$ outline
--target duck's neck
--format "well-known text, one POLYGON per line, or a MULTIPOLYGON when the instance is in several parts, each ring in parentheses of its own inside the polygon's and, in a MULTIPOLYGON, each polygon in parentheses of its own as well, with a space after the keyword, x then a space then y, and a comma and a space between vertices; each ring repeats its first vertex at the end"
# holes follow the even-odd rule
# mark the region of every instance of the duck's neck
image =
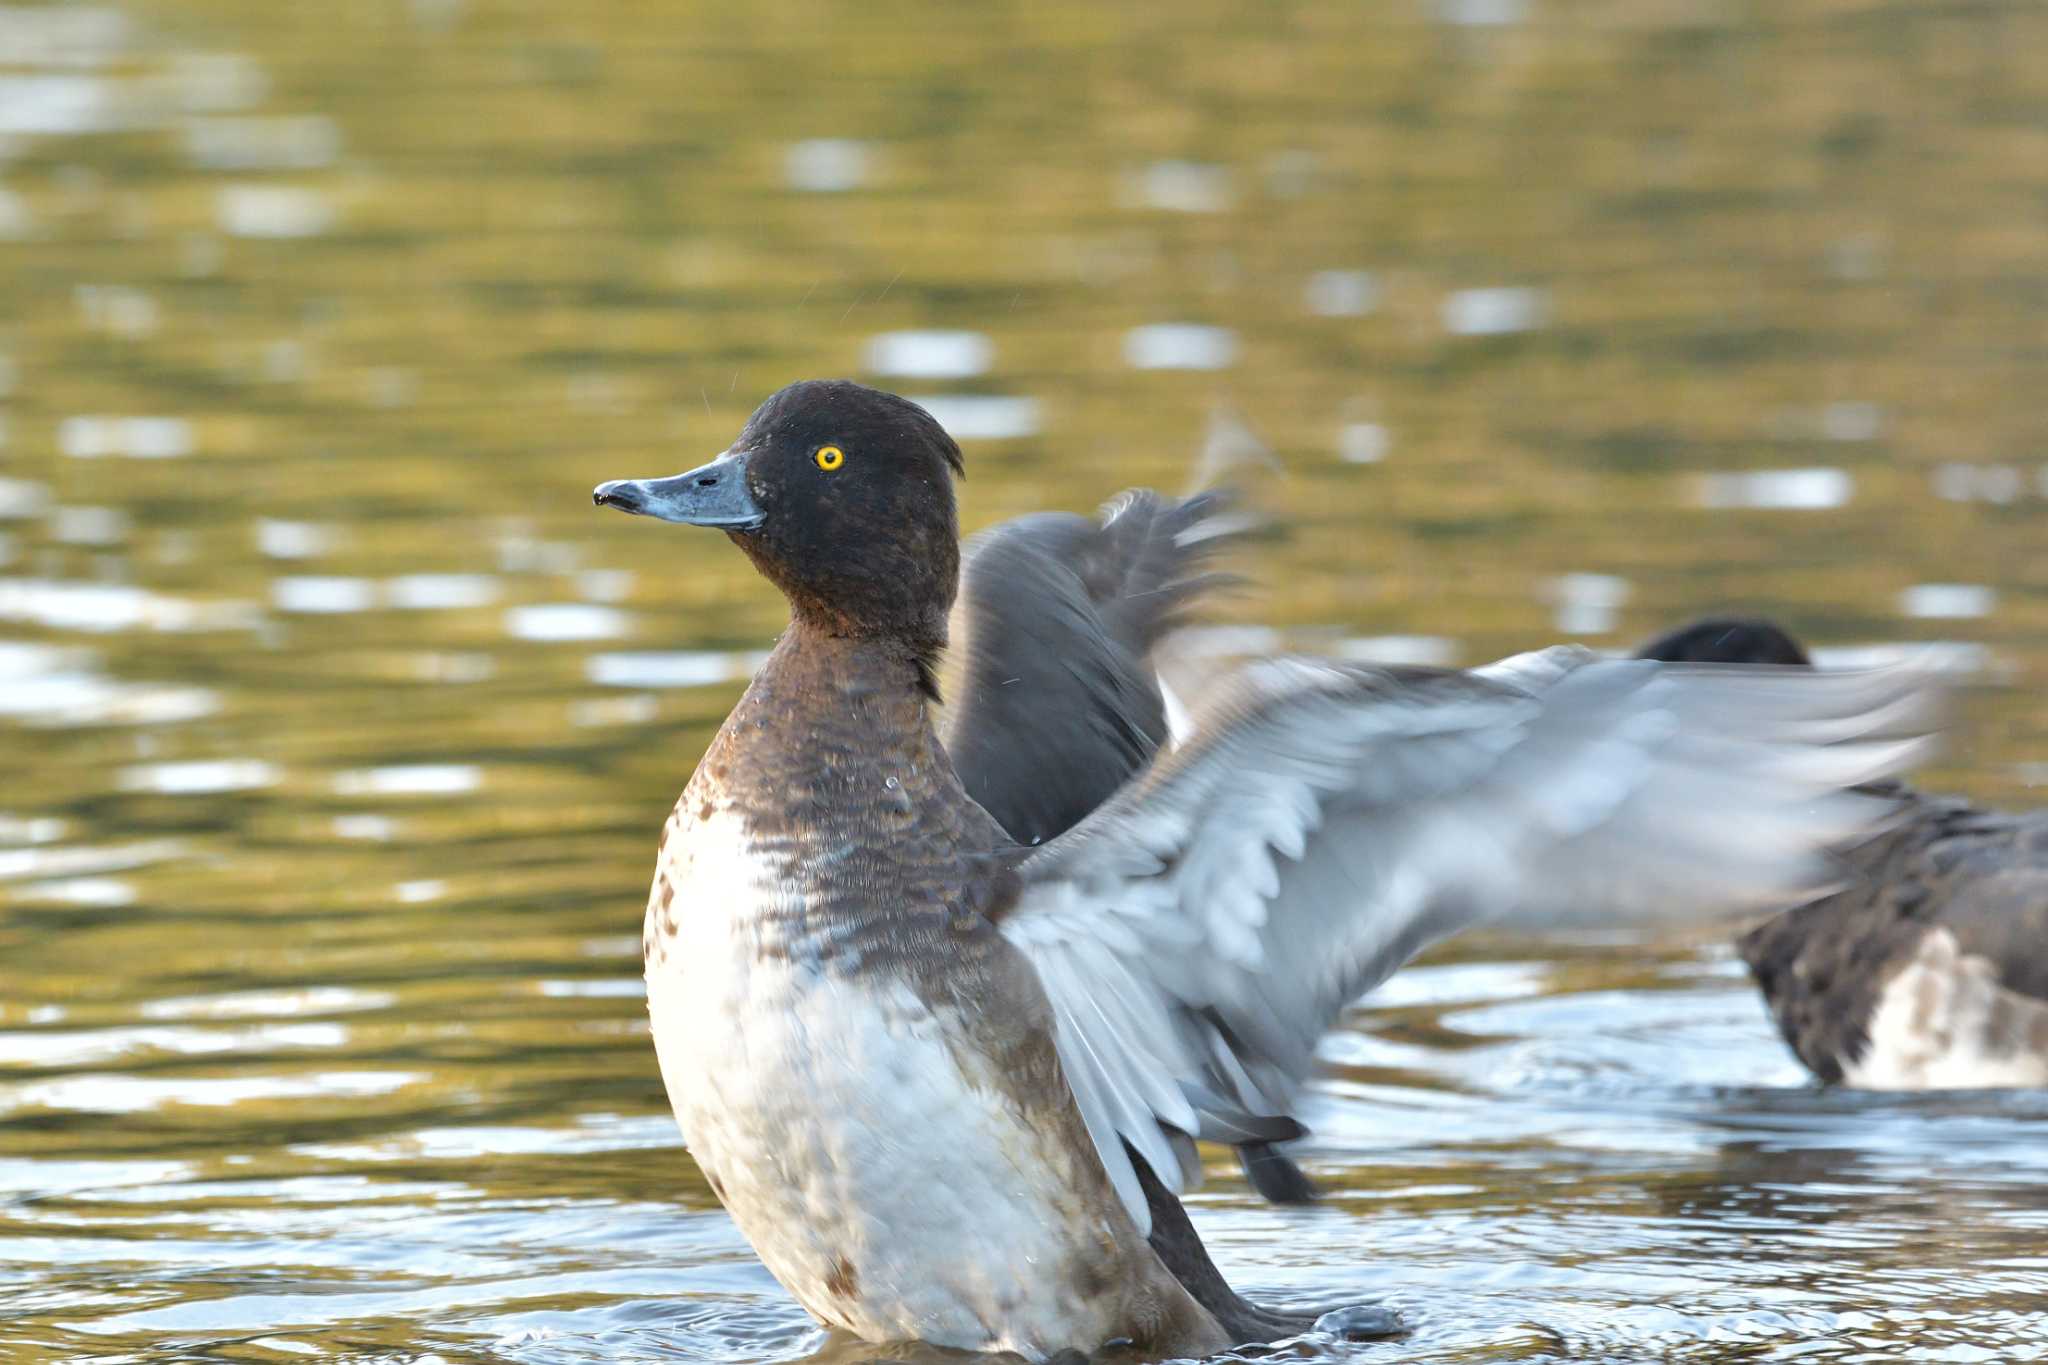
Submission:
POLYGON ((913 743, 934 733, 930 717, 929 650, 885 637, 850 635, 829 630, 796 617, 755 677, 742 708, 759 728, 794 737, 830 738, 841 733, 863 738, 868 746, 913 743))
POLYGON ((951 822, 945 812, 967 800, 933 727, 923 654, 907 644, 883 637, 838 635, 799 620, 791 623, 704 760, 713 781, 728 791, 754 831, 762 837, 800 841, 813 853, 850 845, 868 845, 900 838, 902 817, 914 811, 921 827, 951 822))
POLYGON ((684 799, 724 805, 740 817, 753 853, 779 865, 775 880, 790 892, 773 906, 756 907, 754 929, 764 951, 798 960, 850 967, 894 958, 904 926, 958 906, 962 870, 999 845, 1002 832, 965 794, 932 725, 917 652, 883 640, 837 636, 796 623, 783 637, 716 739, 684 799))

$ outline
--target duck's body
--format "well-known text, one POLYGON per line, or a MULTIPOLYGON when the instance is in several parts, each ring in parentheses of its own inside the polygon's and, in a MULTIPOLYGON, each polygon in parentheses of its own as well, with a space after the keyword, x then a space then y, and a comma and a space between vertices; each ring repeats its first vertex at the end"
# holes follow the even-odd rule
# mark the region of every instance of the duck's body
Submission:
POLYGON ((995 696, 1013 675, 1000 653, 974 652, 967 710, 1034 733, 978 750, 967 767, 1006 825, 975 801, 933 729, 934 676, 958 582, 957 447, 922 408, 855 384, 795 384, 763 403, 726 456, 682 476, 602 485, 599 503, 725 531, 789 600, 793 622, 702 760, 664 832, 644 941, 652 1022, 664 1080, 693 1155, 768 1267, 818 1320, 864 1336, 1045 1357, 1129 1341, 1148 1356, 1199 1354, 1309 1325, 1249 1306, 1224 1284, 1175 1196, 1200 1179, 1197 1137, 1262 1152, 1302 1131, 1292 1115, 1320 1038, 1344 1006, 1427 945, 1473 924, 1623 924, 1797 900, 1823 870, 1821 847, 1866 828, 1884 804, 1839 789, 1890 772, 1919 746, 1892 731, 1920 686, 1910 674, 1814 679, 1767 687, 1563 649, 1470 675, 1264 659, 1216 690, 1185 741, 1161 751, 1157 697, 1131 681, 1147 634, 1086 621, 1129 612, 1132 594, 1174 593, 1194 535, 1184 519, 1103 520, 1070 556, 1081 583, 1000 593, 973 633, 999 626, 1030 646, 1013 673, 1070 699, 1078 735, 1103 725, 1111 755, 1063 749, 1038 707, 995 696), (1057 792, 1019 788, 1034 753, 1057 792), (1105 562, 1142 571, 1094 572, 1087 550, 1122 542, 1105 562), (1731 718, 1766 736, 1729 742, 1731 718))
MULTIPOLYGON (((1822 1084, 1890 1090, 2048 1086, 2048 811, 2006 812, 1888 782, 1875 789, 1899 804, 1892 828, 1840 854, 1844 886, 1827 897, 1774 917, 1740 935, 1737 944, 1788 1046, 1822 1084)), ((1641 648, 1642 657, 1671 661, 1809 666, 1807 653, 1791 636, 1769 621, 1712 618, 1675 630, 1641 648)))
POLYGON ((909 1340, 1040 1358, 1069 1346, 1127 1337, 1163 1354, 1202 1354, 1230 1343, 1168 1271, 1115 1197, 1060 1075, 1049 1004, 1024 958, 993 930, 1003 871, 987 855, 1008 841, 989 815, 967 798, 931 727, 911 662, 872 645, 797 631, 785 636, 709 749, 673 813, 658 861, 644 944, 654 1036, 667 1090, 699 1166, 771 1271, 818 1320, 873 1340, 909 1340))
POLYGON ((1774 918, 1740 936, 1737 945, 1792 1050, 1822 1083, 1895 1090, 2048 1086, 2048 817, 1983 809, 1967 800, 1899 789, 1904 812, 1899 826, 1844 856, 1849 886, 1830 897, 1774 918))

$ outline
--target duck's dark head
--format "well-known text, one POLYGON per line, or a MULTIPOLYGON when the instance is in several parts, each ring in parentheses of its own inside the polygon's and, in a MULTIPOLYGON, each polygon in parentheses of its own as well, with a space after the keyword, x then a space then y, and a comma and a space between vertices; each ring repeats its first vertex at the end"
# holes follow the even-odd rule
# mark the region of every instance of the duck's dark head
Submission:
POLYGON ((963 471, 959 448, 928 411, 900 397, 847 381, 803 381, 779 390, 756 410, 729 449, 707 465, 669 478, 607 481, 593 492, 596 504, 676 522, 722 529, 785 594, 798 621, 838 635, 888 637, 926 656, 943 646, 958 574, 958 534, 952 479, 963 471))
POLYGON ((1709 618, 1681 626, 1639 648, 1636 657, 1673 662, 1791 665, 1803 666, 1811 664, 1806 651, 1789 633, 1770 620, 1759 618, 1709 618))

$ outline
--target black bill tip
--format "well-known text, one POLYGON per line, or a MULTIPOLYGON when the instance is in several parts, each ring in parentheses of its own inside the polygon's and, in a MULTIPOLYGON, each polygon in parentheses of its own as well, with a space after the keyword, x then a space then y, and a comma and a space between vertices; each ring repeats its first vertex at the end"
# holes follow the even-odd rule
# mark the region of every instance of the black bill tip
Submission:
POLYGON ((755 530, 766 520, 748 485, 745 452, 728 452, 713 462, 682 474, 658 479, 626 479, 607 481, 593 489, 594 505, 672 522, 735 531, 755 530))

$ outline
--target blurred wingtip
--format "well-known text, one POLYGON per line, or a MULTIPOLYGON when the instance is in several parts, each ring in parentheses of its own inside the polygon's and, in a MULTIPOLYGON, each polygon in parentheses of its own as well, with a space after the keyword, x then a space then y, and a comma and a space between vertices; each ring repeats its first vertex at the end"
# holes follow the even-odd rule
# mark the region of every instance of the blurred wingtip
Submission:
POLYGON ((1189 496, 1219 487, 1241 488, 1249 481, 1247 476, 1260 473, 1284 477, 1286 466, 1237 409, 1226 400, 1219 398, 1211 407, 1184 496, 1189 496))

